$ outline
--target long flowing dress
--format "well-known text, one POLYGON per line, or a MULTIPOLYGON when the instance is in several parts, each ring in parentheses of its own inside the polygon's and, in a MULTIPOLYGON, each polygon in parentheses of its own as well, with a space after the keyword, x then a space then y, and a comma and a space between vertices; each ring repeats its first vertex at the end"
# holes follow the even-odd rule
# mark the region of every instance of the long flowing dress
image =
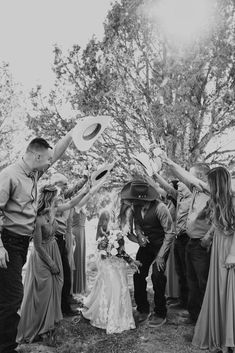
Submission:
POLYGON ((56 324, 63 318, 61 310, 61 295, 63 283, 63 271, 61 258, 58 246, 54 236, 56 225, 56 221, 52 225, 47 227, 43 233, 42 231, 42 242, 41 247, 45 252, 45 256, 48 261, 54 261, 61 272, 57 275, 52 275, 48 265, 41 257, 33 246, 26 271, 24 283, 24 296, 20 312, 21 318, 19 323, 17 340, 20 341, 31 342, 37 337, 54 329, 56 324))
MULTIPOLYGON (((171 298, 178 298, 180 293, 179 292, 179 278, 176 272, 175 264, 174 247, 174 240, 171 245, 169 254, 168 259, 166 265, 166 269, 165 274, 167 278, 166 289, 166 297, 171 298)), ((170 202, 169 200, 168 206, 172 219, 175 225, 176 219, 176 208, 171 200, 170 202)))
POLYGON ((226 269, 224 266, 226 258, 230 251, 233 235, 224 235, 219 229, 215 229, 214 237, 211 252, 211 259, 208 280, 205 294, 201 310, 196 325, 192 344, 199 347, 202 349, 208 349, 211 351, 220 350, 226 347, 235 347, 235 273, 234 268, 226 269))
POLYGON ((116 333, 120 333, 125 330, 133 329, 135 328, 135 324, 132 312, 132 304, 128 286, 127 273, 127 265, 124 259, 113 256, 113 257, 98 260, 98 274, 93 288, 89 296, 84 301, 84 305, 88 309, 83 311, 83 315, 85 318, 90 320, 91 325, 103 329, 105 329, 108 334, 116 333))
POLYGON ((73 225, 72 232, 75 237, 76 246, 74 253, 74 260, 75 268, 73 272, 73 293, 78 294, 82 293, 82 294, 86 292, 87 287, 86 276, 86 248, 85 229, 86 213, 82 210, 78 213, 75 208, 73 218, 73 225))

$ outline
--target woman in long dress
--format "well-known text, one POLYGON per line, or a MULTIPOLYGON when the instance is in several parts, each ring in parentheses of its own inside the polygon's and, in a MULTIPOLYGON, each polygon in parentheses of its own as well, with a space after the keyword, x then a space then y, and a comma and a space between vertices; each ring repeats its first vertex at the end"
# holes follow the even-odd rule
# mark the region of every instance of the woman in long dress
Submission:
POLYGON ((75 238, 75 242, 76 244, 74 254, 74 266, 75 268, 73 272, 73 294, 85 294, 87 285, 86 280, 86 247, 85 230, 86 214, 83 209, 79 210, 75 207, 73 215, 73 223, 72 232, 75 238))
POLYGON ((39 197, 38 208, 36 222, 36 226, 33 239, 34 243, 34 247, 30 256, 24 282, 24 296, 21 308, 21 317, 18 328, 18 334, 17 338, 19 342, 24 341, 31 342, 43 335, 50 335, 53 331, 57 323, 62 319, 61 306, 61 295, 63 283, 63 271, 61 258, 58 246, 54 235, 56 231, 57 225, 55 218, 56 211, 62 212, 70 209, 76 205, 83 197, 87 192, 86 188, 70 201, 64 204, 56 205, 56 200, 57 190, 55 186, 47 185, 42 188, 39 197))
MULTIPOLYGON (((103 329, 105 329, 107 334, 116 333, 120 333, 127 330, 136 328, 133 316, 131 299, 128 286, 127 271, 127 262, 135 270, 137 270, 139 263, 136 262, 125 253, 123 239, 120 239, 117 257, 115 256, 105 257, 99 253, 98 266, 98 274, 95 283, 89 296, 84 301, 85 308, 83 311, 83 316, 90 321, 91 325, 103 329)), ((100 221, 99 224, 99 229, 103 229, 101 233, 97 233, 101 235, 101 238, 108 239, 109 231, 106 227, 106 223, 103 227, 100 221)), ((102 215, 99 217, 105 220, 107 218, 102 215)))
POLYGON ((229 172, 224 167, 218 167, 211 170, 208 175, 208 179, 211 196, 210 200, 211 206, 211 216, 214 227, 210 230, 214 232, 211 254, 210 268, 206 290, 201 310, 196 325, 192 344, 203 349, 208 349, 212 352, 235 352, 235 273, 234 269, 235 265, 235 202, 231 187, 231 180, 229 172))

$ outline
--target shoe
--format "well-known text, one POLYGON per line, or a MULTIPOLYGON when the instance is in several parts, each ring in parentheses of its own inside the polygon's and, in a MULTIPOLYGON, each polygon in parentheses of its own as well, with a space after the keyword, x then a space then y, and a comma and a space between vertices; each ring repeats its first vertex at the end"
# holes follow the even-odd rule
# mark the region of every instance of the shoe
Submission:
POLYGON ((149 317, 149 313, 142 313, 138 312, 137 317, 137 321, 139 324, 145 322, 149 317))
POLYGON ((185 306, 179 301, 175 302, 173 304, 173 302, 168 304, 169 309, 170 308, 177 309, 185 309, 185 306))
POLYGON ((184 317, 178 319, 178 321, 179 324, 191 325, 195 325, 197 323, 189 317, 187 318, 182 318, 184 317))
POLYGON ((191 343, 193 339, 193 335, 191 334, 186 334, 184 335, 183 336, 183 337, 185 341, 186 342, 191 343))
POLYGON ((79 311, 71 309, 69 310, 63 311, 63 316, 68 317, 78 316, 79 315, 79 311))
POLYGON ((168 297, 166 300, 167 305, 169 305, 177 302, 178 304, 178 298, 168 297))
POLYGON ((164 318, 160 317, 156 314, 152 314, 149 321, 149 327, 160 327, 166 323, 166 317, 164 318))
POLYGON ((188 311, 182 311, 184 312, 180 312, 179 315, 181 318, 191 318, 191 317, 188 311))

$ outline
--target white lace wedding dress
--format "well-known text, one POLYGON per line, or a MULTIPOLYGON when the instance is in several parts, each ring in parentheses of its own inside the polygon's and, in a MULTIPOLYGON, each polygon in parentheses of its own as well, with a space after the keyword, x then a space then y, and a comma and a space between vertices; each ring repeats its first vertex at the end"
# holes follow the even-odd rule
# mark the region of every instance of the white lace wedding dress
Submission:
POLYGON ((103 329, 105 329, 108 334, 116 333, 120 333, 125 330, 133 329, 135 328, 135 324, 132 312, 132 305, 128 287, 127 274, 127 262, 122 258, 114 256, 107 258, 98 260, 98 274, 93 288, 90 294, 84 301, 85 308, 83 311, 83 315, 85 318, 90 320, 91 325, 103 329))

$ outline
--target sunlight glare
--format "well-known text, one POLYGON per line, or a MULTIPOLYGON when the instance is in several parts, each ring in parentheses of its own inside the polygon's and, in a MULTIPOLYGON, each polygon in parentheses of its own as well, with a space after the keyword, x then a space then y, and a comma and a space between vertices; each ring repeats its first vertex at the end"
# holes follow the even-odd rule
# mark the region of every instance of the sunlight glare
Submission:
POLYGON ((180 41, 186 41, 190 40, 196 36, 201 35, 205 29, 209 27, 210 18, 211 2, 208 0, 162 0, 155 10, 155 15, 161 25, 167 36, 175 40, 180 41))

